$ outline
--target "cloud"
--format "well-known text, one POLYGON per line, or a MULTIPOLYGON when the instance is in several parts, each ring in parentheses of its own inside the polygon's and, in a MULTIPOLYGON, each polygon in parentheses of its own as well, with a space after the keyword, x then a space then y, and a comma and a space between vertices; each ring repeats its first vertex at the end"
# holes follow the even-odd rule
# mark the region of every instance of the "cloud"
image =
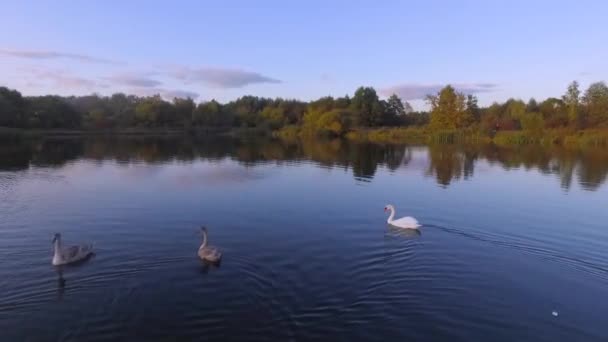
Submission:
POLYGON ((0 55, 11 56, 11 57, 31 59, 41 60, 60 59, 68 59, 81 62, 102 64, 119 65, 124 63, 119 61, 85 55, 79 54, 61 52, 44 50, 26 50, 4 49, 0 49, 0 55))
POLYGON ((190 98, 195 99, 199 97, 198 93, 185 90, 162 90, 161 95, 162 97, 170 99, 177 98, 190 98))
MULTIPOLYGON (((402 84, 384 88, 379 90, 380 94, 387 96, 394 94, 396 94, 404 100, 411 100, 422 99, 426 97, 426 95, 435 94, 441 90, 446 85, 442 84, 427 84, 429 85, 421 84, 412 83, 408 84, 402 84)), ((498 84, 488 83, 473 83, 469 84, 465 83, 457 84, 450 84, 459 91, 467 94, 471 94, 489 92, 496 90, 498 84)))
POLYGON ((172 100, 174 98, 190 98, 195 99, 200 96, 198 93, 190 91, 177 89, 152 88, 151 88, 136 88, 132 89, 126 93, 142 96, 150 96, 159 95, 163 98, 168 100, 172 100))
POLYGON ((210 68, 206 67, 202 68, 197 68, 181 67, 174 70, 169 73, 171 76, 188 84, 193 83, 204 83, 219 88, 240 88, 250 84, 263 83, 281 83, 281 81, 276 79, 271 78, 258 73, 239 69, 217 68, 210 68))
POLYGON ((103 88, 108 87, 94 80, 76 76, 73 75, 68 72, 59 70, 52 70, 33 68, 20 68, 24 73, 28 74, 36 80, 36 84, 43 80, 52 82, 53 85, 57 87, 74 88, 86 89, 103 88))
POLYGON ((125 73, 117 74, 104 78, 104 79, 117 84, 125 85, 135 87, 157 87, 163 83, 149 77, 152 73, 139 73, 131 72, 129 73, 125 73))

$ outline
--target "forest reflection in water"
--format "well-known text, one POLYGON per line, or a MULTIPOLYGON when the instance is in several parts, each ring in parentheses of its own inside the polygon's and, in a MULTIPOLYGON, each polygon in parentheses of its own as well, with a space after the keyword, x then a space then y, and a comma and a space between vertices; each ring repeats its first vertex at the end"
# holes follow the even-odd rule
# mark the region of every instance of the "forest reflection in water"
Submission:
POLYGON ((368 182, 372 180, 378 168, 383 166, 392 171, 402 168, 419 169, 423 175, 434 178, 439 186, 446 187, 455 181, 472 178, 480 162, 500 166, 505 169, 536 169, 542 173, 556 175, 562 188, 569 189, 576 180, 584 190, 596 190, 605 182, 608 174, 608 151, 597 149, 574 150, 561 147, 527 146, 511 147, 502 147, 494 145, 448 145, 444 144, 419 146, 393 144, 389 145, 353 142, 342 140, 301 140, 289 142, 275 139, 217 137, 201 139, 166 137, 109 137, 68 138, 53 138, 0 144, 0 170, 25 170, 31 167, 60 167, 67 163, 80 159, 104 161, 111 160, 121 164, 139 163, 160 164, 176 161, 183 162, 198 160, 218 160, 229 158, 247 166, 269 163, 313 162, 322 167, 351 169, 354 177, 360 181, 368 182))

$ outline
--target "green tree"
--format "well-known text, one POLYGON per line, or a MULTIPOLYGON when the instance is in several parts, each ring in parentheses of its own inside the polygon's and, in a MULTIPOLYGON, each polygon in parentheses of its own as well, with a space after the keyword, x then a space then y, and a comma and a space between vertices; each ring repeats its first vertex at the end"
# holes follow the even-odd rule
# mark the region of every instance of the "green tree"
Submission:
POLYGON ((286 120, 286 113, 285 110, 287 109, 282 106, 266 106, 261 113, 261 117, 269 124, 272 129, 277 129, 283 126, 286 120))
POLYGON ((539 107, 537 102, 534 98, 530 98, 527 104, 526 105, 526 112, 532 113, 533 112, 537 112, 539 111, 539 107))
POLYGON ((395 94, 392 94, 388 99, 386 108, 388 112, 397 117, 401 117, 405 115, 406 113, 404 104, 401 99, 400 97, 395 94))
POLYGON ((222 115, 222 107, 216 100, 212 100, 208 102, 200 103, 196 108, 193 115, 193 123, 198 126, 224 126, 222 115))
POLYGON ((107 128, 111 126, 110 113, 106 108, 101 106, 91 110, 86 117, 86 125, 89 128, 107 128))
POLYGON ((571 126, 579 128, 582 126, 582 119, 579 113, 580 99, 580 94, 579 85, 577 81, 573 81, 568 87, 566 93, 563 97, 563 100, 567 107, 568 116, 568 120, 571 126))
POLYGON ((506 106, 504 114, 507 118, 514 120, 520 120, 522 116, 526 113, 526 105, 522 100, 510 99, 505 102, 506 106))
POLYGON ((384 107, 380 101, 374 88, 370 87, 359 87, 354 94, 351 104, 352 109, 356 116, 358 125, 369 127, 378 126, 384 123, 384 107))
POLYGON ((174 98, 173 105, 177 123, 187 129, 191 127, 192 123, 193 114, 196 107, 194 101, 190 98, 183 99, 181 98, 174 98))
POLYGON ((410 114, 414 112, 414 110, 410 103, 408 101, 404 101, 403 103, 404 107, 404 112, 406 115, 410 114))
POLYGON ((539 135, 542 133, 544 126, 544 120, 542 114, 538 113, 524 113, 520 118, 520 122, 523 130, 524 130, 535 135, 539 135))
POLYGON ((135 109, 135 113, 136 121, 140 124, 150 127, 165 126, 171 123, 173 114, 171 105, 165 101, 158 95, 147 98, 138 103, 135 109))
POLYGON ((583 100, 586 107, 588 125, 594 127, 599 126, 604 127, 608 126, 608 88, 604 82, 597 82, 590 85, 586 91, 583 100))
POLYGON ((345 133, 349 129, 350 125, 350 121, 351 113, 344 109, 335 109, 328 112, 323 113, 319 118, 316 124, 317 129, 319 133, 326 134, 336 136, 340 136, 345 133))
POLYGON ((22 96, 18 91, 9 89, 5 87, 0 87, 0 126, 13 127, 23 127, 25 123, 25 109, 26 103, 22 96))
POLYGON ((555 98, 548 98, 539 105, 539 110, 543 117, 546 127, 551 128, 563 127, 568 125, 568 115, 566 107, 564 103, 561 99, 555 98))
POLYGON ((480 120, 480 109, 478 105, 478 100, 476 96, 469 94, 467 97, 466 104, 466 108, 469 113, 475 122, 480 120))
POLYGON ((58 96, 48 96, 30 97, 25 99, 28 103, 26 112, 27 118, 27 126, 31 128, 67 128, 72 129, 81 127, 82 119, 82 115, 75 110, 65 99, 58 96))
POLYGON ((463 128, 472 123, 473 119, 472 115, 467 111, 465 98, 464 94, 457 92, 452 86, 448 85, 439 91, 438 95, 428 95, 427 100, 431 107, 430 122, 431 129, 436 130, 449 130, 463 128))

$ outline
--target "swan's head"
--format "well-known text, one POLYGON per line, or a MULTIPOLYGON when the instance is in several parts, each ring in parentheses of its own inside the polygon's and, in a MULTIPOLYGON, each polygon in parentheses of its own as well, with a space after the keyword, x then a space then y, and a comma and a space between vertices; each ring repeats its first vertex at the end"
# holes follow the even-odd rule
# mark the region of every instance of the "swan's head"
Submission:
POLYGON ((201 226, 201 232, 205 232, 206 234, 207 230, 207 227, 205 226, 201 226))
POLYGON ((61 238, 61 234, 57 233, 54 236, 53 240, 51 241, 54 243, 60 240, 61 238))
POLYGON ((390 204, 389 204, 384 207, 384 211, 387 212, 393 210, 394 210, 394 206, 390 204))

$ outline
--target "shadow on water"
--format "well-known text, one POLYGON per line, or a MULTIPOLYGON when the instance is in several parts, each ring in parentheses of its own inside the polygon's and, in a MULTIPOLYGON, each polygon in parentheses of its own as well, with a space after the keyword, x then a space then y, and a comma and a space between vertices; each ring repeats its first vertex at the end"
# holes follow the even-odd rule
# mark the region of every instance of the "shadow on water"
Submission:
POLYGON ((603 184, 608 176, 608 151, 596 149, 572 150, 559 147, 528 146, 509 148, 492 145, 430 145, 426 147, 403 145, 385 145, 337 140, 300 140, 288 142, 275 139, 240 139, 229 137, 218 137, 199 139, 168 137, 91 137, 81 138, 51 139, 19 142, 0 146, 0 170, 26 170, 32 167, 61 167, 70 162, 80 159, 103 161, 110 160, 122 165, 134 163, 160 164, 174 162, 188 162, 196 160, 216 161, 226 159, 234 160, 249 168, 260 164, 309 161, 325 168, 342 168, 352 170, 353 177, 360 182, 371 182, 380 167, 393 171, 403 168, 419 168, 425 176, 434 178, 440 187, 448 187, 453 181, 472 179, 480 162, 499 165, 505 169, 536 169, 543 173, 556 175, 562 188, 568 191, 575 179, 583 189, 593 191, 603 184))

